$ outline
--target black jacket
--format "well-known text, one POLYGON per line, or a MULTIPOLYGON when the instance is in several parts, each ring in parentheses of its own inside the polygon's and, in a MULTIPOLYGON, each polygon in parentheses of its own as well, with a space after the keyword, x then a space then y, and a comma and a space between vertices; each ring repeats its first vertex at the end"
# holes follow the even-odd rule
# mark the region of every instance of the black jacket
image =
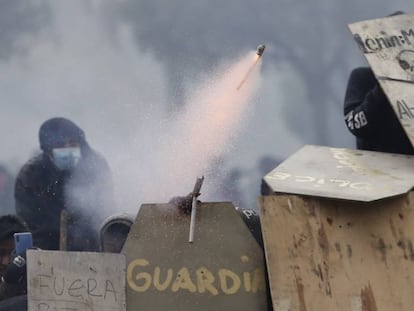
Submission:
POLYGON ((396 153, 414 155, 414 150, 398 119, 380 86, 379 85, 372 71, 369 67, 361 67, 353 70, 350 75, 345 96, 344 107, 345 122, 349 130, 356 136, 358 149, 392 153, 396 153))
POLYGON ((27 295, 22 295, 10 298, 0 302, 0 311, 27 311, 28 309, 27 295))
POLYGON ((21 169, 16 179, 15 190, 16 213, 26 221, 33 235, 34 245, 42 249, 51 250, 59 250, 61 211, 65 208, 68 213, 67 240, 67 250, 94 251, 99 250, 98 239, 98 226, 106 216, 105 212, 113 203, 113 194, 111 174, 108 163, 86 144, 81 149, 82 157, 76 167, 69 173, 59 171, 54 165, 48 154, 44 152, 28 161, 21 169))

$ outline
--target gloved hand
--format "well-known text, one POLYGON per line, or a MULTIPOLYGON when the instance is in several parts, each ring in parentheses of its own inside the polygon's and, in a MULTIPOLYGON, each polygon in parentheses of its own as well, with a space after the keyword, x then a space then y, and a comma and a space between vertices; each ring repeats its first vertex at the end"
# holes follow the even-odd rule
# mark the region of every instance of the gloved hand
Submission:
MULTIPOLYGON (((170 199, 169 203, 175 205, 179 210, 181 212, 185 214, 190 214, 192 209, 192 192, 186 196, 182 196, 174 197, 171 199, 170 199)), ((200 202, 199 199, 197 202, 201 203, 200 202)))
POLYGON ((3 278, 6 283, 12 285, 18 285, 25 289, 27 282, 27 275, 26 254, 25 250, 22 254, 16 254, 12 255, 12 256, 4 274, 3 278))

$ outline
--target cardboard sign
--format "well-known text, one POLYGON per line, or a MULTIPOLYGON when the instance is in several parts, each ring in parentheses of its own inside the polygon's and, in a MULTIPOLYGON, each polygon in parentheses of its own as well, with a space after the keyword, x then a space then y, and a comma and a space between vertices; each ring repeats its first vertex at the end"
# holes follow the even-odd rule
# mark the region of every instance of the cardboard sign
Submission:
POLYGON ((189 243, 190 216, 181 214, 174 206, 167 204, 148 204, 141 207, 123 249, 127 259, 127 302, 128 310, 210 311, 215 310, 237 310, 260 311, 267 310, 264 259, 262 250, 231 203, 202 203, 198 205, 193 243, 189 243))
POLYGON ((406 14, 389 17, 350 24, 349 27, 360 49, 364 54, 395 112, 411 142, 414 146, 414 14, 406 14))
POLYGON ((373 201, 406 193, 414 186, 414 156, 400 155, 349 149, 307 145, 302 148, 286 160, 264 177, 265 180, 273 192, 310 195, 322 197, 360 201, 373 201))
POLYGON ((118 311, 125 311, 125 255, 104 253, 69 252, 29 250, 27 254, 28 266, 28 310, 33 311, 118 311))

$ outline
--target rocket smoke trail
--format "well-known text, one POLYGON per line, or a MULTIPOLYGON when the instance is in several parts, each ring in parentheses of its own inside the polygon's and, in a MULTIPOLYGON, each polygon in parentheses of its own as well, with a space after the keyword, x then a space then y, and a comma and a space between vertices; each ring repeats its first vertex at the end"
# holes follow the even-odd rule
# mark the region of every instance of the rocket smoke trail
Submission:
POLYGON ((255 67, 258 62, 261 58, 263 54, 265 49, 265 45, 259 45, 257 48, 256 55, 253 64, 252 64, 242 80, 241 81, 237 87, 237 90, 239 90, 245 82, 255 67))
MULTIPOLYGON (((195 87, 186 104, 186 109, 174 121, 172 128, 159 141, 158 150, 154 153, 152 158, 154 162, 151 179, 141 186, 145 189, 140 188, 142 192, 150 196, 151 200, 166 200, 172 195, 181 194, 186 189, 190 190, 196 176, 209 174, 208 169, 210 164, 220 156, 231 150, 235 138, 242 128, 244 120, 247 116, 254 95, 258 87, 260 80, 259 74, 261 66, 255 66, 256 70, 250 69, 250 78, 241 90, 236 90, 235 86, 252 65, 252 59, 256 58, 256 54, 250 53, 223 71, 211 77, 207 77, 204 82, 195 87)), ((215 172, 210 172, 211 177, 206 178, 205 190, 210 182, 216 182, 214 176, 215 172)))

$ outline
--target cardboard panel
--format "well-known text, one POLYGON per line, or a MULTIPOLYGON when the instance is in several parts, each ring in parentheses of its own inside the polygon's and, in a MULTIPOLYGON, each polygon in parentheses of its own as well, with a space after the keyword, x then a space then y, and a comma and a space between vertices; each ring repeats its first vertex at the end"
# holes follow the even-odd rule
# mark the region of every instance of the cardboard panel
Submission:
POLYGON ((219 310, 262 311, 267 309, 265 285, 263 252, 231 203, 201 203, 197 209, 194 242, 189 244, 190 215, 181 215, 173 206, 166 204, 148 204, 141 207, 123 249, 127 259, 127 302, 128 310, 157 310, 182 311, 191 310, 204 311, 219 310))
POLYGON ((377 76, 403 81, 412 82, 414 73, 408 69, 404 69, 399 61, 410 57, 404 54, 409 51, 414 50, 414 14, 405 14, 358 22, 348 25, 349 28, 359 48, 364 54, 373 70, 377 76))
POLYGON ((360 22, 348 25, 359 47, 364 54, 381 85, 412 144, 414 144, 414 14, 407 14, 360 22))
POLYGON ((263 178, 274 192, 301 194, 331 198, 361 201, 372 201, 407 193, 414 186, 414 156, 409 156, 366 151, 308 145, 303 147, 263 178))
POLYGON ((120 254, 48 251, 31 250, 27 251, 28 266, 28 311, 81 311, 85 310, 114 311, 125 311, 125 256, 120 254))
POLYGON ((364 203, 289 195, 276 195, 259 198, 263 235, 274 309, 278 311, 387 311, 392 310, 411 311, 414 304, 414 254, 413 239, 414 233, 413 192, 405 196, 371 203, 364 203))

